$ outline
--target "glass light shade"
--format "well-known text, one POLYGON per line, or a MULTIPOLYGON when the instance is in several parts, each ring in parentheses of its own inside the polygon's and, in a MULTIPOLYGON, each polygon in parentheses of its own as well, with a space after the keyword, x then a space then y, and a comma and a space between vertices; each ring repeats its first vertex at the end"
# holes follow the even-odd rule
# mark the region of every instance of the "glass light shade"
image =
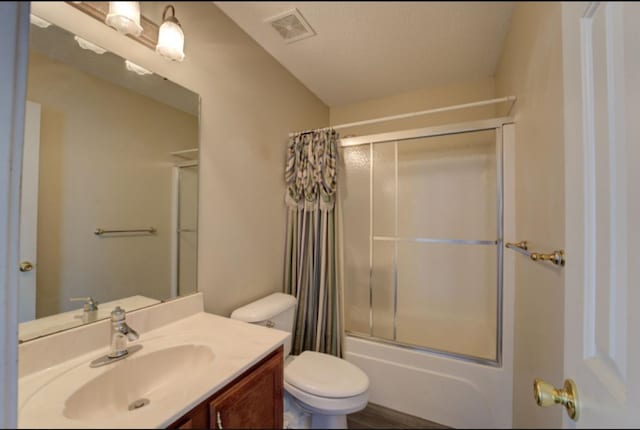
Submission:
POLYGON ((156 52, 166 58, 175 61, 181 61, 185 58, 184 49, 184 35, 180 25, 172 21, 168 20, 162 23, 159 29, 158 42, 156 48, 156 52))
POLYGON ((47 21, 32 14, 30 14, 30 23, 42 28, 46 28, 50 26, 52 24, 47 21))
POLYGON ((125 63, 126 69, 135 73, 142 76, 152 74, 152 72, 128 60, 125 60, 125 63))
POLYGON ((97 54, 101 55, 108 51, 91 42, 76 35, 74 38, 75 40, 81 48, 92 51, 97 54))
POLYGON ((139 2, 111 1, 109 4, 109 13, 108 13, 105 21, 108 25, 113 27, 120 32, 124 34, 131 34, 137 36, 141 34, 143 30, 140 24, 140 7, 139 2))

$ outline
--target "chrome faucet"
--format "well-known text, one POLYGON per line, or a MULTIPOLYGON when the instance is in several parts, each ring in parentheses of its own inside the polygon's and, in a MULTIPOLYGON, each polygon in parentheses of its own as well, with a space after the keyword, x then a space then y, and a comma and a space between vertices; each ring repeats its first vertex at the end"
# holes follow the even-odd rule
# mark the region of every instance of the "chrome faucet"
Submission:
POLYGON ((111 313, 110 348, 110 352, 106 355, 100 357, 94 360, 90 363, 90 367, 100 367, 121 360, 142 349, 140 344, 127 347, 127 342, 137 340, 139 337, 138 333, 129 326, 125 321, 126 315, 125 310, 117 306, 111 313))
POLYGON ((74 298, 70 298, 70 302, 80 301, 84 301, 82 319, 84 323, 95 321, 97 320, 98 302, 91 297, 76 297, 74 298))
POLYGON ((114 359, 126 356, 130 352, 127 348, 127 341, 133 341, 138 339, 139 337, 138 333, 125 322, 126 315, 125 310, 117 306, 111 313, 111 350, 107 358, 114 359))

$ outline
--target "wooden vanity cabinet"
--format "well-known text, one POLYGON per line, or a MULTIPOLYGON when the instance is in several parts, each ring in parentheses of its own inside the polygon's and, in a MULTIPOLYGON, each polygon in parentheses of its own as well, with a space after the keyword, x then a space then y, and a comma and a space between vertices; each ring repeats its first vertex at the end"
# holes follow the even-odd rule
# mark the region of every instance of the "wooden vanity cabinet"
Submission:
POLYGON ((208 405, 205 403, 199 405, 193 409, 171 426, 168 428, 173 429, 205 429, 209 428, 209 420, 208 405))
POLYGON ((237 429, 242 428, 283 428, 283 350, 282 346, 212 396, 194 408, 168 428, 173 429, 187 429, 204 428, 208 429, 229 428, 237 429))

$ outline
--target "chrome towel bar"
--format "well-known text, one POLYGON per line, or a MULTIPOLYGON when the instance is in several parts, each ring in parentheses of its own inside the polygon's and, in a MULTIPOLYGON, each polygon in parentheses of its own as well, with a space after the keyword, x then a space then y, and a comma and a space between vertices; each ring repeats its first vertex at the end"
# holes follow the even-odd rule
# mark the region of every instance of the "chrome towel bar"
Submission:
POLYGON ((143 233, 156 234, 158 230, 154 227, 149 227, 151 228, 136 229, 114 230, 109 230, 98 228, 93 233, 98 236, 101 236, 105 234, 116 233, 143 233))

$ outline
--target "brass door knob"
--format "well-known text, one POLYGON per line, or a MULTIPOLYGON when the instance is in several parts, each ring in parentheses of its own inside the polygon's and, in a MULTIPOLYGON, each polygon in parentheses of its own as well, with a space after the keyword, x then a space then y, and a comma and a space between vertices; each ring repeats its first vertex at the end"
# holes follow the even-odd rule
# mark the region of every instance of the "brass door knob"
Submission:
POLYGON ((32 270, 33 269, 33 265, 31 262, 27 261, 22 261, 19 266, 19 270, 22 272, 28 272, 32 270))
POLYGON ((556 389, 550 384, 539 379, 534 379, 534 396, 538 406, 545 407, 557 404, 561 404, 566 408, 568 415, 572 420, 577 421, 579 417, 579 401, 577 389, 573 380, 569 379, 565 380, 563 389, 556 389))

